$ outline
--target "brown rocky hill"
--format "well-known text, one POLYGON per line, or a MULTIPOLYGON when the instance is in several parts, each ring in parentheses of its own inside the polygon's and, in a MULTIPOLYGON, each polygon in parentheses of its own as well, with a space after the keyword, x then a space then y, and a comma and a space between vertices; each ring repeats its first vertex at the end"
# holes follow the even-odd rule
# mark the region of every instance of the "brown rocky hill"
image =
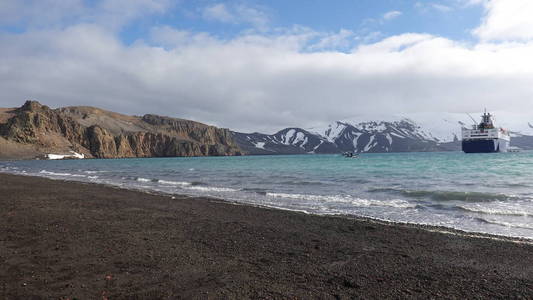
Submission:
POLYGON ((52 109, 35 101, 27 101, 21 108, 0 109, 0 158, 34 158, 49 153, 67 153, 73 151, 84 154, 88 157, 102 158, 152 157, 241 155, 242 152, 233 139, 231 132, 227 129, 223 129, 188 120, 152 115, 145 115, 141 117, 124 115, 92 107, 69 107, 52 109))

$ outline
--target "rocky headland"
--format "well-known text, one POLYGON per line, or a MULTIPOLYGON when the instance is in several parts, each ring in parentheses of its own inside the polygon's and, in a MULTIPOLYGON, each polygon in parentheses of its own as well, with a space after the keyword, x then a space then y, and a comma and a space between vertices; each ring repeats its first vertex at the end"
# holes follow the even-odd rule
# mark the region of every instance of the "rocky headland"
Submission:
POLYGON ((52 109, 35 101, 27 101, 22 107, 10 109, 0 109, 0 159, 28 159, 40 157, 47 153, 66 153, 73 150, 90 158, 123 158, 146 157, 205 156, 241 155, 242 151, 235 142, 229 129, 223 129, 188 120, 160 116, 148 114, 143 116, 128 116, 92 107, 81 106, 52 109))

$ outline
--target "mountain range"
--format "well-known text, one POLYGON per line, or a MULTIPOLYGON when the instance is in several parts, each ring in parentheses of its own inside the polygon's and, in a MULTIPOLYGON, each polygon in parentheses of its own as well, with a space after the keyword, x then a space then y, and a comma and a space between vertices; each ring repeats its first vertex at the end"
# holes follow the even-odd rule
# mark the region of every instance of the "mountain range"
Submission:
MULTIPOLYGON (((379 119, 360 119, 356 121, 336 121, 322 128, 285 128, 273 134, 253 133, 241 133, 188 120, 148 114, 141 116, 130 116, 86 106, 75 106, 52 109, 36 101, 28 101, 19 108, 0 108, 0 159, 18 159, 42 157, 49 153, 67 153, 72 150, 91 158, 163 157, 186 156, 254 155, 289 154, 319 154, 353 152, 359 153, 400 152, 460 151, 460 129, 467 126, 468 119, 461 115, 432 116, 424 118, 417 116, 418 122, 408 117, 383 117, 379 119)), ((529 123, 518 131, 512 131, 512 146, 524 149, 533 149, 533 126, 529 123)))
POLYGON ((323 129, 316 129, 286 128, 272 135, 257 133, 246 134, 242 133, 233 133, 238 145, 246 152, 252 154, 271 154, 314 153, 371 152, 412 152, 443 151, 460 150, 460 145, 456 136, 452 141, 442 141, 425 131, 413 121, 408 119, 404 119, 397 121, 370 121, 355 123, 337 121, 323 129))

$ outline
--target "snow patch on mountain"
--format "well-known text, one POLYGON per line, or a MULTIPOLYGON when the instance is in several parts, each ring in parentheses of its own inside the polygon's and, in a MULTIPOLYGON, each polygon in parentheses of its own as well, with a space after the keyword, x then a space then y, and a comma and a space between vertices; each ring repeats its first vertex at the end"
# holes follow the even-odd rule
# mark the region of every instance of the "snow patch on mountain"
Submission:
POLYGON ((333 124, 328 125, 327 129, 315 131, 314 127, 313 129, 312 127, 311 132, 314 132, 324 137, 330 142, 334 142, 335 138, 342 134, 346 127, 346 126, 347 125, 337 121, 333 124))
POLYGON ((368 152, 374 145, 375 140, 375 136, 373 134, 370 138, 370 140, 364 148, 363 152, 368 152))
POLYGON ((363 133, 354 133, 355 137, 354 136, 353 143, 354 149, 357 148, 359 138, 361 137, 363 133))
POLYGON ((389 143, 389 145, 392 145, 392 138, 390 134, 387 134, 386 137, 389 143))

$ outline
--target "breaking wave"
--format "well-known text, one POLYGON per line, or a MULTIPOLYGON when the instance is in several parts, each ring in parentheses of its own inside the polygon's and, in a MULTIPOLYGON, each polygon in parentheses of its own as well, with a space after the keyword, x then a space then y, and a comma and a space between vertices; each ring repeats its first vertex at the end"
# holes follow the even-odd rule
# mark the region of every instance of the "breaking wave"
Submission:
POLYGON ((276 198, 280 198, 302 200, 306 200, 320 202, 338 202, 351 204, 357 207, 385 206, 391 207, 402 208, 415 208, 417 204, 410 203, 404 200, 399 199, 389 200, 366 199, 347 196, 341 195, 316 195, 298 194, 278 193, 274 193, 268 192, 265 196, 276 198))
POLYGON ((533 224, 528 223, 508 222, 500 220, 489 219, 483 218, 476 218, 479 222, 487 224, 499 225, 500 226, 510 228, 516 228, 533 230, 533 224))
POLYGON ((502 203, 502 207, 493 207, 483 206, 475 205, 477 206, 460 205, 456 207, 465 211, 483 214, 491 215, 514 216, 524 216, 533 217, 533 211, 528 211, 520 208, 506 207, 502 203))
POLYGON ((389 188, 377 188, 373 189, 369 189, 368 192, 375 193, 385 193, 399 195, 410 198, 415 198, 419 199, 423 198, 427 198, 438 201, 453 201, 455 200, 469 202, 489 202, 493 201, 513 199, 517 197, 502 194, 475 192, 444 191, 413 190, 389 188))
POLYGON ((157 182, 164 185, 181 186, 189 186, 193 184, 189 182, 171 181, 167 180, 163 180, 159 179, 157 182))
POLYGON ((279 182, 280 184, 289 185, 299 186, 314 185, 314 186, 321 185, 326 185, 326 183, 319 181, 313 181, 295 180, 286 180, 288 181, 283 181, 279 182))
POLYGON ((244 188, 240 191, 254 193, 264 196, 266 196, 268 192, 267 189, 257 188, 244 188))
POLYGON ((78 170, 81 171, 84 173, 89 174, 107 173, 107 171, 91 170, 78 170))
POLYGON ((205 186, 189 186, 184 189, 193 190, 204 192, 236 192, 240 190, 236 189, 223 187, 205 186))
POLYGON ((78 174, 67 173, 63 173, 53 172, 45 170, 42 170, 38 173, 41 174, 51 176, 55 176, 72 177, 87 177, 86 175, 78 174))
POLYGON ((141 182, 156 182, 159 180, 155 179, 151 179, 140 177, 136 177, 135 180, 141 182))

